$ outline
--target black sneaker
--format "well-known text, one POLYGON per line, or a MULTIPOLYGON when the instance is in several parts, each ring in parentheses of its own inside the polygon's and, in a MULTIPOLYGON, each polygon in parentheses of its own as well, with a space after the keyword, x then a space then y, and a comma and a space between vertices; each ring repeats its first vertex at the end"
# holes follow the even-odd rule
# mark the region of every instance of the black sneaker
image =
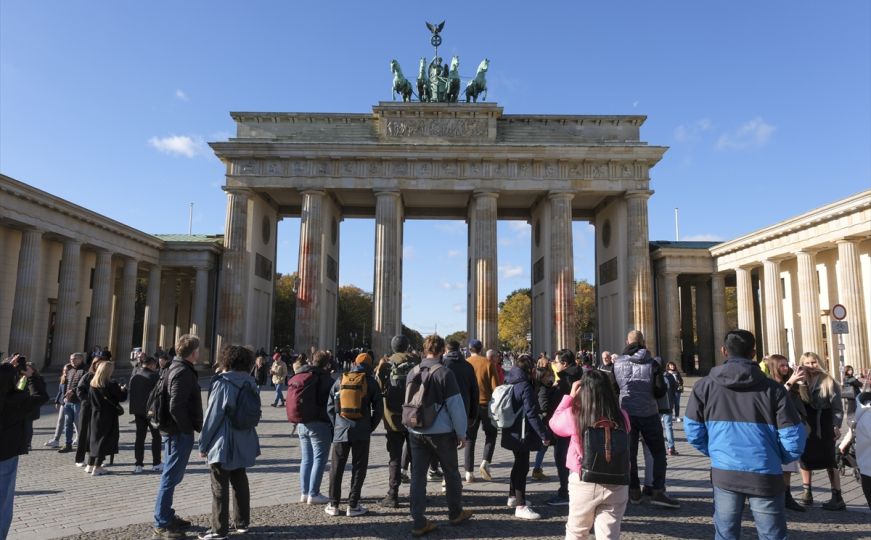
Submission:
POLYGON ((546 504, 550 506, 565 506, 569 505, 569 501, 568 497, 565 497, 557 493, 556 495, 547 500, 546 504))
POLYGON ((636 505, 642 503, 643 497, 642 490, 638 488, 629 488, 629 502, 636 505))
POLYGON ((170 525, 170 528, 181 530, 185 530, 191 528, 191 522, 184 519, 176 515, 173 519, 170 525))
POLYGON ((806 512, 806 508, 798 503, 794 499, 788 491, 785 497, 785 507, 790 510, 798 512, 806 512))
POLYGON ((649 486, 644 486, 641 491, 641 493, 642 497, 646 498, 650 498, 654 495, 653 490, 653 488, 649 486))
POLYGON ((185 537, 184 533, 174 529, 166 527, 168 528, 153 528, 152 533, 151 540, 171 540, 180 539, 185 537))
POLYGON ((666 508, 675 509, 680 509, 680 503, 676 500, 671 498, 662 490, 654 490, 653 494, 649 500, 650 504, 666 508))
POLYGON ((837 497, 833 497, 827 502, 822 504, 822 508, 826 510, 835 511, 842 511, 846 510, 846 505, 842 497, 838 496, 837 497))
POLYGON ((68 453, 73 451, 73 449, 71 445, 66 445, 64 446, 58 450, 58 453, 68 453))

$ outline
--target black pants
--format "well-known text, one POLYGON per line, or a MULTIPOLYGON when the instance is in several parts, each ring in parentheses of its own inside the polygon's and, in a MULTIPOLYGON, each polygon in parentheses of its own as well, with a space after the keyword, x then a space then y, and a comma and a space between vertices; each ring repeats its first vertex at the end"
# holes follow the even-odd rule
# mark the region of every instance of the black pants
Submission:
POLYGON ((422 527, 426 521, 425 515, 427 499, 427 472, 429 464, 436 458, 442 465, 446 487, 446 496, 450 519, 458 517, 462 510, 462 485, 458 468, 457 453, 457 436, 453 433, 426 435, 419 435, 411 433, 409 435, 412 458, 410 497, 411 513, 415 529, 422 527))
POLYGON ((162 441, 159 431, 150 424, 146 416, 137 414, 134 418, 136 426, 136 430, 134 448, 135 465, 139 466, 143 466, 144 456, 144 448, 146 433, 150 430, 151 438, 152 465, 159 465, 161 462, 161 445, 162 441))
POLYGON ((341 499, 342 480, 345 467, 350 453, 352 454, 352 470, 350 490, 348 500, 348 506, 357 507, 367 472, 369 453, 370 439, 350 442, 333 442, 331 449, 331 457, 330 476, 329 497, 332 504, 337 507, 341 499))
POLYGON ((88 453, 90 436, 89 434, 90 428, 90 419, 91 409, 89 404, 86 408, 83 403, 80 408, 78 431, 78 444, 76 449, 75 460, 76 463, 84 463, 86 453, 88 453))
POLYGON ((871 476, 863 474, 860 475, 862 489, 868 505, 871 509, 871 476))
POLYGON ((213 531, 223 536, 227 535, 229 531, 229 511, 230 485, 232 485, 233 497, 233 510, 236 527, 247 527, 250 523, 250 497, 249 484, 245 468, 226 470, 221 468, 220 464, 212 464, 210 468, 212 499, 212 509, 211 526, 213 531))
POLYGON ((631 429, 629 433, 630 441, 630 488, 636 489, 640 487, 637 461, 639 445, 639 434, 643 439, 653 457, 653 490, 664 490, 667 464, 663 430, 660 418, 658 414, 645 417, 630 416, 631 429))
POLYGON ((569 495, 568 490, 569 471, 566 465, 566 461, 571 438, 567 437, 558 437, 554 436, 554 457, 558 475, 559 483, 559 488, 557 493, 559 496, 567 499, 569 495))
POLYGON ((515 497, 517 506, 526 506, 525 496, 526 482, 530 466, 530 451, 513 451, 514 459, 514 463, 511 470, 510 477, 509 496, 515 497))
POLYGON ((403 453, 403 449, 407 443, 407 432, 401 431, 386 431, 386 447, 389 459, 388 466, 388 490, 387 495, 394 498, 398 497, 398 490, 401 483, 401 469, 403 453))
POLYGON ((474 425, 470 426, 467 431, 469 442, 465 447, 464 462, 466 472, 473 472, 475 447, 478 432, 478 425, 482 428, 485 434, 485 441, 483 453, 483 460, 488 462, 492 461, 497 435, 497 428, 494 426, 489 418, 487 406, 479 406, 477 419, 474 425))

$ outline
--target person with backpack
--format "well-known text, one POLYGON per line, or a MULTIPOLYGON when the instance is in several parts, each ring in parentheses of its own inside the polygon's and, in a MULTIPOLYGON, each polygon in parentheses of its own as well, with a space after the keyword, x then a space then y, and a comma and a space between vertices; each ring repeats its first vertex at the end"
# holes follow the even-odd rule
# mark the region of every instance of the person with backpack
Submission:
POLYGON ((407 352, 410 345, 408 338, 402 334, 392 337, 391 343, 392 355, 385 360, 380 362, 376 370, 376 378, 380 387, 383 398, 384 410, 383 416, 385 432, 386 448, 388 455, 388 491, 380 505, 390 508, 398 508, 398 490, 401 483, 401 471, 402 451, 408 440, 408 433, 402 422, 402 406, 404 402, 407 376, 416 363, 411 355, 407 352))
POLYGON ((522 353, 506 376, 504 385, 499 386, 492 399, 498 400, 500 395, 505 393, 510 410, 504 407, 492 412, 496 413, 494 420, 502 429, 501 446, 513 453, 514 461, 511 471, 507 507, 515 509, 515 516, 521 519, 530 520, 540 519, 541 515, 533 510, 526 499, 526 480, 530 466, 530 452, 550 445, 547 429, 542 421, 537 397, 531 379, 534 363, 532 357, 522 353))
POLYGON ((352 457, 352 475, 346 516, 353 517, 366 514, 368 510, 359 503, 363 484, 365 480, 368 466, 371 434, 377 427, 382 418, 383 408, 381 393, 377 382, 371 374, 372 366, 372 357, 366 353, 361 353, 355 358, 355 363, 350 372, 344 373, 335 381, 328 399, 327 412, 333 427, 333 440, 331 450, 331 461, 329 495, 330 500, 325 509, 325 513, 332 516, 338 516, 340 512, 339 507, 344 469, 350 453, 352 457))
POLYGON ((148 397, 158 382, 157 361, 154 357, 146 356, 141 363, 141 368, 130 378, 128 391, 129 405, 129 411, 134 417, 136 428, 134 446, 134 453, 135 463, 133 473, 137 474, 143 472, 146 433, 151 433, 152 471, 161 471, 161 439, 158 429, 150 423, 147 413, 147 401, 148 397))
POLYGON ((458 466, 457 451, 467 444, 467 413, 453 372, 441 363, 441 357, 445 349, 444 339, 434 333, 424 340, 423 348, 425 357, 408 375, 402 421, 409 431, 411 458, 410 500, 413 523, 412 536, 421 537, 433 531, 437 526, 425 516, 427 497, 427 473, 431 462, 437 458, 443 471, 450 525, 458 525, 468 520, 472 515, 471 511, 462 507, 462 485, 458 466))
POLYGON ((628 435, 630 428, 630 419, 626 412, 620 409, 607 372, 594 370, 572 384, 569 395, 563 397, 548 425, 555 435, 571 438, 565 465, 571 472, 569 479, 569 513, 566 525, 566 539, 587 539, 590 528, 594 526, 596 539, 619 539, 622 520, 628 500, 628 489, 630 469, 628 435))
MULTIPOLYGON (((443 364, 454 373, 467 415, 469 427, 473 425, 478 415, 479 392, 477 380, 474 369, 471 364, 467 361, 460 350, 460 344, 455 340, 446 341, 447 350, 442 359, 443 364)), ((471 445, 466 445, 464 457, 465 482, 470 483, 474 482, 474 455, 471 451, 471 445)), ((467 438, 471 439, 471 433, 467 431, 467 438)))
POLYGON ((199 540, 224 540, 230 529, 229 519, 230 485, 233 491, 235 532, 246 533, 250 524, 250 494, 246 468, 253 466, 260 453, 259 439, 255 429, 260 420, 260 400, 255 380, 250 374, 254 361, 253 353, 249 349, 239 346, 225 346, 219 356, 220 374, 214 378, 206 410, 199 442, 199 456, 206 459, 209 467, 213 499, 211 521, 211 529, 198 535, 199 540))
POLYGON ((301 366, 289 380, 287 393, 286 406, 288 421, 298 426, 297 434, 299 438, 301 458, 299 472, 301 491, 300 502, 307 504, 321 504, 329 502, 329 498, 319 492, 332 438, 332 426, 327 411, 327 405, 331 389, 334 382, 326 368, 329 363, 329 355, 323 351, 318 351, 312 356, 311 363, 301 366))

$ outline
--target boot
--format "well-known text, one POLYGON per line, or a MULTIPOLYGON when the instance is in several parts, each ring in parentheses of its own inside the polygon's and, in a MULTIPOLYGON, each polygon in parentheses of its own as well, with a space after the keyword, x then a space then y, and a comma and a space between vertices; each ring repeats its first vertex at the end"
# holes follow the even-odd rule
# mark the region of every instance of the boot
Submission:
POLYGON ((846 510, 846 505, 842 497, 840 490, 836 490, 832 489, 832 498, 827 502, 822 504, 822 508, 826 510, 839 511, 846 510))
POLYGON ((533 480, 540 481, 547 481, 547 476, 542 472, 544 471, 540 468, 534 468, 532 474, 532 476, 533 480))
POLYGON ((807 506, 813 506, 813 496, 809 486, 806 486, 801 497, 800 501, 802 505, 807 506))
POLYGON ((788 490, 785 495, 785 507, 790 510, 800 512, 806 512, 806 508, 796 502, 788 490))

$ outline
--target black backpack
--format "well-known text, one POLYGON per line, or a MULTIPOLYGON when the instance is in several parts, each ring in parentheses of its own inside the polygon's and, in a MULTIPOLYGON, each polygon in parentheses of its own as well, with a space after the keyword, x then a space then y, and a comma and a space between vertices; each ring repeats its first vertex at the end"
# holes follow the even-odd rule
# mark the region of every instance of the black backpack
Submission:
POLYGON ((629 485, 630 463, 629 440, 627 431, 614 421, 602 418, 592 426, 587 428, 583 435, 583 456, 581 466, 581 479, 585 482, 610 485, 629 485))
POLYGON ((152 389, 147 398, 146 403, 146 412, 149 423, 153 426, 160 430, 165 429, 169 420, 169 398, 167 386, 169 368, 161 372, 158 382, 152 389))
POLYGON ((237 386, 228 380, 224 380, 238 390, 234 406, 227 411, 227 416, 233 428, 239 430, 245 430, 253 428, 258 425, 262 415, 260 397, 255 387, 251 384, 244 383, 240 386, 237 386))

